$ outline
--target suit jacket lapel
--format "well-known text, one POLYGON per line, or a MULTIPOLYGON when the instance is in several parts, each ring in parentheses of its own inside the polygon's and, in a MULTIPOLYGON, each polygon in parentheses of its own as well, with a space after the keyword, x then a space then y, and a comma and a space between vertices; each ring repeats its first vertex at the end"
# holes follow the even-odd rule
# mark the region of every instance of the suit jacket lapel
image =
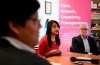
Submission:
POLYGON ((85 51, 84 43, 83 42, 83 38, 82 40, 81 35, 79 35, 79 37, 80 43, 79 41, 81 49, 84 51, 85 51))
MULTIPOLYGON (((89 37, 90 36, 88 36, 89 48, 90 46, 91 47, 91 42, 91 41, 89 37)), ((90 48, 90 50, 91 52, 91 50, 92 49, 90 48)))

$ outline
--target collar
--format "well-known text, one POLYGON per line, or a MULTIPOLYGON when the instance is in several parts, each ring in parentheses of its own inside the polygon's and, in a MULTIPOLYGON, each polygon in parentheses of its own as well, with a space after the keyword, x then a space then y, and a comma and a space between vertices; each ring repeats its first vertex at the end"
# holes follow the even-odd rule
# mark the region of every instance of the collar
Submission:
POLYGON ((31 53, 35 53, 36 51, 24 43, 12 37, 2 37, 5 39, 9 41, 11 45, 12 45, 18 49, 19 49, 31 52, 31 53))
MULTIPOLYGON (((83 36, 81 34, 81 38, 84 40, 83 36)), ((85 39, 88 39, 88 35, 87 38, 85 39)))

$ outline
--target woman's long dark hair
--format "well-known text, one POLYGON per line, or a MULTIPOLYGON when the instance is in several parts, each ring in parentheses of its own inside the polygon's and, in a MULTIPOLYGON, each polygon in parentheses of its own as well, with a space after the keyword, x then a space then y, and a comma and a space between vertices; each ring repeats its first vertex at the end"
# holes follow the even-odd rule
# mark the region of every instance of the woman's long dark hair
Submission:
MULTIPOLYGON (((51 36, 51 28, 53 24, 53 22, 54 24, 55 22, 60 29, 60 26, 58 22, 54 20, 52 20, 48 22, 47 27, 46 36, 47 34, 48 44, 51 48, 52 46, 51 41, 52 43, 51 36)), ((57 45, 60 45, 60 42, 59 33, 58 33, 55 38, 56 40, 57 45)))

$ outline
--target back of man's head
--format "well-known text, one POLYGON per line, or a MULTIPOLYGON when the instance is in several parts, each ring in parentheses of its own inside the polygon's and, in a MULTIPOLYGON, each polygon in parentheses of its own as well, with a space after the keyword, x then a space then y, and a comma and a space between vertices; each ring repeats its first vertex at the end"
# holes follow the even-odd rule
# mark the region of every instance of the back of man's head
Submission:
POLYGON ((10 31, 8 26, 8 22, 11 21, 15 22, 13 23, 18 23, 20 25, 24 26, 25 20, 27 20, 31 15, 37 11, 40 6, 38 2, 36 1, 38 0, 0 0, 0 36, 6 36, 9 31, 10 31))

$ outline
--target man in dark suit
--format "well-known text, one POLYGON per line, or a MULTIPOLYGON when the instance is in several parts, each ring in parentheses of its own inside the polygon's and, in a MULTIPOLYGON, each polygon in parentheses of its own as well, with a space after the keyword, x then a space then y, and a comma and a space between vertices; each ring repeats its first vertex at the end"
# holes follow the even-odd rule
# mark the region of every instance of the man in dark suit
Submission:
POLYGON ((40 23, 38 19, 38 14, 37 10, 38 10, 40 6, 37 0, 0 0, 0 28, 0 65, 52 65, 44 59, 40 57, 35 54, 35 50, 31 49, 38 43, 39 30, 41 27, 40 23))
POLYGON ((92 54, 98 55, 99 53, 97 44, 95 39, 87 35, 88 27, 86 24, 81 24, 80 27, 80 35, 78 36, 73 37, 72 40, 72 47, 71 48, 73 52, 81 53, 92 54))

